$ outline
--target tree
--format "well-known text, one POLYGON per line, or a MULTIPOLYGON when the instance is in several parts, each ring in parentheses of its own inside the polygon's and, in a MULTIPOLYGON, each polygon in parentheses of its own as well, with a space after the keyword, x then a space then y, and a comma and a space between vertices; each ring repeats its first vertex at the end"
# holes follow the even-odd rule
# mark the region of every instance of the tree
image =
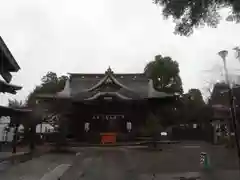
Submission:
POLYGON ((197 107, 202 106, 205 104, 203 98, 201 91, 199 89, 195 89, 193 88, 189 90, 188 93, 189 97, 192 101, 190 102, 192 102, 194 106, 199 106, 197 107))
MULTIPOLYGON (((181 94, 183 93, 182 82, 179 73, 180 72, 178 63, 177 62, 172 60, 171 57, 164 57, 160 55, 156 55, 154 60, 149 62, 144 68, 144 72, 148 78, 153 80, 153 84, 156 90, 157 90, 169 93, 177 93, 181 94)), ((176 103, 172 103, 174 104, 170 104, 162 106, 157 107, 156 112, 154 115, 157 121, 157 124, 159 124, 163 127, 167 127, 174 124, 179 120, 177 117, 179 114, 179 109, 175 107, 177 106, 176 103)), ((147 119, 146 125, 146 129, 152 129, 156 123, 153 119, 151 114, 151 116, 147 119)))
POLYGON ((229 102, 228 89, 228 85, 224 82, 220 82, 215 84, 214 85, 210 98, 209 102, 211 105, 215 105, 217 104, 225 106, 229 106, 229 102))
POLYGON ((187 120, 188 124, 190 122, 196 122, 200 123, 205 121, 206 119, 207 121, 206 116, 208 109, 203 99, 201 91, 198 89, 190 89, 187 94, 185 94, 184 104, 185 108, 185 113, 187 113, 185 116, 187 120), (205 112, 206 109, 206 113, 205 112))
POLYGON ((45 109, 46 108, 45 104, 41 102, 37 103, 38 98, 37 96, 41 94, 54 94, 60 91, 64 88, 65 83, 67 79, 67 76, 62 76, 58 77, 56 73, 52 72, 48 72, 45 76, 42 77, 41 81, 42 81, 40 85, 36 86, 33 91, 29 94, 27 99, 26 102, 27 106, 32 109, 31 117, 31 121, 26 121, 24 125, 24 129, 28 129, 28 131, 24 133, 27 134, 30 142, 30 146, 31 150, 34 150, 35 144, 35 133, 36 125, 42 122, 46 112, 45 109))
POLYGON ((37 95, 42 94, 54 94, 61 91, 64 87, 65 83, 67 79, 67 76, 62 76, 58 77, 56 73, 52 72, 48 72, 45 76, 42 77, 41 81, 42 81, 40 85, 35 87, 35 89, 29 94, 27 99, 27 103, 26 103, 28 107, 33 107, 36 105, 37 95))
POLYGON ((24 105, 22 101, 19 101, 15 99, 10 100, 12 99, 9 99, 8 102, 8 107, 15 108, 22 108, 24 105))
POLYGON ((58 83, 58 78, 56 73, 54 72, 50 72, 52 71, 48 72, 45 76, 43 76, 41 80, 43 84, 56 83, 58 83))
POLYGON ((220 23, 221 17, 218 12, 222 8, 227 7, 231 7, 231 13, 226 20, 235 22, 240 23, 240 4, 238 0, 154 0, 153 3, 163 6, 163 14, 165 18, 169 18, 170 16, 173 18, 176 25, 175 28, 175 33, 182 35, 187 36, 193 33, 193 28, 196 27, 203 26, 206 24, 211 27, 215 28, 220 23))
POLYGON ((158 56, 155 56, 155 60, 151 61, 146 65, 144 69, 144 73, 151 79, 153 80, 154 86, 157 89, 165 92, 176 93, 174 92, 181 93, 183 92, 182 83, 179 73, 180 72, 178 63, 177 62, 172 60, 171 57, 164 57, 160 55, 156 55, 158 56))

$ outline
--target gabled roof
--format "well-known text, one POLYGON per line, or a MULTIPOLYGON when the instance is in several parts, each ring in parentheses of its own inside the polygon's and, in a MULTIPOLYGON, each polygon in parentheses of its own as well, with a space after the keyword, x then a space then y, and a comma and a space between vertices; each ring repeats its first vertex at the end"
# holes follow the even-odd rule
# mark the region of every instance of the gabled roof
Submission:
POLYGON ((4 67, 7 71, 12 72, 16 72, 20 70, 20 67, 14 58, 7 46, 3 40, 1 36, 0 37, 0 52, 1 56, 0 59, 1 63, 3 62, 4 67))
POLYGON ((8 93, 15 94, 17 93, 17 90, 21 90, 22 88, 23 87, 19 86, 7 83, 4 81, 0 80, 0 92, 4 93, 8 93))
MULTIPOLYGON (((130 99, 135 100, 153 98, 162 98, 166 97, 175 96, 172 94, 168 94, 164 92, 160 92, 155 90, 153 86, 152 80, 150 80, 143 74, 138 73, 124 74, 115 74, 109 67, 104 74, 70 74, 70 78, 66 82, 65 86, 63 90, 52 97, 55 98, 70 98, 75 101, 90 100, 94 100, 103 97, 113 96, 119 99, 128 100, 130 99)), ((47 95, 45 98, 50 98, 47 95)), ((44 98, 44 96, 40 97, 44 98)))
POLYGON ((97 99, 102 96, 106 97, 110 97, 113 96, 117 97, 121 99, 130 100, 131 98, 125 96, 120 94, 121 93, 115 92, 100 92, 96 94, 91 97, 86 99, 87 100, 93 100, 97 99))
POLYGON ((114 94, 119 97, 123 97, 125 99, 137 99, 146 97, 147 93, 147 87, 148 79, 144 76, 141 74, 114 74, 110 67, 109 67, 105 73, 106 74, 98 74, 94 76, 92 75, 94 74, 77 74, 79 75, 74 74, 74 75, 70 74, 70 82, 71 96, 76 98, 79 99, 84 98, 82 99, 87 99, 102 91, 100 87, 112 85, 114 84, 116 88, 112 91, 107 93, 101 93, 101 95, 111 94, 112 95, 114 94), (142 82, 142 86, 145 88, 142 92, 142 89, 138 87, 142 82), (133 85, 137 85, 138 86, 133 86, 133 85))
POLYGON ((8 48, 1 37, 0 35, 0 65, 1 69, 0 70, 0 74, 6 82, 10 83, 12 76, 10 72, 17 72, 20 68, 18 64, 15 60, 8 48))
POLYGON ((101 86, 105 84, 110 84, 110 83, 114 84, 119 87, 118 88, 117 92, 120 94, 129 98, 143 98, 147 96, 148 88, 148 81, 147 77, 143 74, 138 73, 124 74, 116 74, 112 72, 111 68, 108 68, 105 74, 70 74, 70 82, 71 96, 75 97, 84 96, 91 96, 91 93, 96 94, 95 90, 101 86))

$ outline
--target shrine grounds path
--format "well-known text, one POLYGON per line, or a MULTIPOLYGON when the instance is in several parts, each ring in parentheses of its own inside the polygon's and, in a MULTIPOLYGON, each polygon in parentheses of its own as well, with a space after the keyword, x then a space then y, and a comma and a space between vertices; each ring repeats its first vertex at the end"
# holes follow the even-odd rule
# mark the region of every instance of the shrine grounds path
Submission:
POLYGON ((48 154, 32 160, 9 168, 8 170, 0 171, 0 179, 16 180, 20 179, 25 180, 48 180, 50 176, 52 180, 58 179, 52 174, 54 173, 62 175, 60 180, 143 180, 153 179, 160 180, 180 179, 178 177, 198 177, 204 180, 223 180, 232 179, 230 180, 240 179, 238 168, 236 153, 233 149, 231 150, 218 146, 214 146, 200 142, 185 142, 179 144, 162 146, 163 150, 161 151, 151 150, 140 146, 117 147, 99 147, 75 148, 77 154, 48 154), (199 156, 202 151, 209 153, 211 165, 211 170, 204 170, 200 168, 199 161, 199 156))

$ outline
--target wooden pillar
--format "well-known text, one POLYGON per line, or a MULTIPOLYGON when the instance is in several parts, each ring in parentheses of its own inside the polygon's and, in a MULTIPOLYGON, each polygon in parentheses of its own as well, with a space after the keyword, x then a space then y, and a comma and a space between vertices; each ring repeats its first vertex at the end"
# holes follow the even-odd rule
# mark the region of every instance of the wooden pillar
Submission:
POLYGON ((36 125, 33 123, 32 123, 29 129, 29 142, 30 140, 29 145, 30 150, 32 153, 35 149, 35 143, 36 137, 35 139, 36 135, 36 125))
POLYGON ((14 124, 14 131, 12 143, 12 153, 15 154, 16 153, 17 145, 18 130, 19 124, 14 124))
POLYGON ((14 129, 13 133, 12 146, 12 153, 15 154, 17 150, 17 144, 18 130, 20 122, 18 121, 20 121, 20 117, 15 114, 11 116, 11 121, 10 123, 11 125, 14 129))

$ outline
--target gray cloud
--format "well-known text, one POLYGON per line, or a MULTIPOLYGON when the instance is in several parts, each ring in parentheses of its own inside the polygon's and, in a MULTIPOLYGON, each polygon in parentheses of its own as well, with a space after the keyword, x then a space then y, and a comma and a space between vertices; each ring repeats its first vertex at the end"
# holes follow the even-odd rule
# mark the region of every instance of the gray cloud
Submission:
MULTIPOLYGON (((79 1, 75 0, 43 0, 39 1, 35 0, 10 0, 1 4, 0 9, 0 21, 1 25, 0 32, 14 56, 21 66, 22 70, 14 76, 13 83, 23 85, 24 89, 15 96, 18 99, 24 99, 29 92, 40 82, 40 78, 48 71, 54 71, 60 74, 65 74, 68 72, 104 72, 109 65, 117 72, 141 72, 148 61, 153 59, 156 54, 161 54, 172 57, 179 62, 185 91, 191 87, 202 88, 205 79, 211 76, 218 78, 218 72, 208 73, 202 70, 210 69, 215 65, 220 65, 222 60, 215 54, 222 49, 230 49, 240 42, 239 32, 240 26, 226 22, 221 24, 218 29, 214 29, 206 28, 198 30, 189 38, 176 36, 172 33, 174 25, 170 20, 163 20, 161 14, 161 9, 152 4, 150 0, 124 0, 120 1, 106 0, 94 0, 90 1, 84 0, 79 1)), ((229 67, 238 67, 239 63, 234 58, 230 52, 229 61, 229 67)), ((3 97, 0 103, 6 103, 8 98, 13 96, 8 95, 3 97)))

